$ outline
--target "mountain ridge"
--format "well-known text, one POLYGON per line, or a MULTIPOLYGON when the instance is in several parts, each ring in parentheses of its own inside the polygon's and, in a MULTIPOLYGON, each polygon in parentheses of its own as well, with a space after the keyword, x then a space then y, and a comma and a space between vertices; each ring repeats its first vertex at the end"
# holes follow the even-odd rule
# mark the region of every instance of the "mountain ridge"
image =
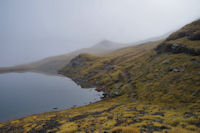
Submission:
POLYGON ((88 48, 84 48, 65 54, 47 57, 43 59, 30 63, 7 67, 0 67, 0 73, 19 72, 29 72, 27 71, 33 72, 37 72, 49 74, 57 74, 58 70, 59 70, 69 63, 71 59, 72 59, 76 56, 82 53, 89 53, 95 55, 100 55, 98 56, 106 55, 113 52, 118 49, 129 46, 136 45, 150 41, 160 40, 168 36, 170 32, 161 36, 152 38, 146 39, 142 41, 131 43, 121 43, 113 42, 109 40, 105 39, 88 48))

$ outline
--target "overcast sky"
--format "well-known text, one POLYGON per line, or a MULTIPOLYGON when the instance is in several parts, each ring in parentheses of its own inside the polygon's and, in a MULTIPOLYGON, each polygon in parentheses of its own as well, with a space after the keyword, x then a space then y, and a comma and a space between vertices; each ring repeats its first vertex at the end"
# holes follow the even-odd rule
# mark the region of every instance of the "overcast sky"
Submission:
POLYGON ((117 42, 124 43, 134 42, 153 37, 162 35, 170 31, 172 31, 200 17, 200 0, 0 0, 0 66, 6 66, 29 62, 49 56, 66 53, 78 49, 85 47, 88 47, 104 39, 106 39, 117 42))

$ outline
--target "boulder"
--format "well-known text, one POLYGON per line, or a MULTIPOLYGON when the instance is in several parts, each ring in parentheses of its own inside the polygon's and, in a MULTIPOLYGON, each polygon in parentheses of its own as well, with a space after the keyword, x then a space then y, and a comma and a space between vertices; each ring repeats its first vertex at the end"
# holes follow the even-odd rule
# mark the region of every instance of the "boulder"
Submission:
POLYGON ((189 34, 188 39, 193 41, 194 40, 200 40, 200 31, 196 32, 193 32, 190 36, 189 34))
POLYGON ((169 60, 165 60, 161 63, 165 64, 169 64, 169 60))

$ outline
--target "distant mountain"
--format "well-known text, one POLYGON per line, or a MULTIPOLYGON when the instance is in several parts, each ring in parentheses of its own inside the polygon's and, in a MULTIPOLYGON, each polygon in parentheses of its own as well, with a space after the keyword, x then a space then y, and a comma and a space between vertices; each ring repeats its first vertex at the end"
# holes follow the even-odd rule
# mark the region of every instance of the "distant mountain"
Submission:
POLYGON ((103 40, 101 41, 95 45, 90 48, 97 50, 99 49, 103 51, 110 51, 115 50, 126 46, 129 44, 123 44, 115 42, 114 42, 107 40, 103 40))

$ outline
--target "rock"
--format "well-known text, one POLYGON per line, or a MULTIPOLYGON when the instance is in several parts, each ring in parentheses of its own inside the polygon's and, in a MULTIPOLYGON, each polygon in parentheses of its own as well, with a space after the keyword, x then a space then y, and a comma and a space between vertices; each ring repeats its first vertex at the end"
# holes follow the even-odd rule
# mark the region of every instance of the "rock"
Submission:
POLYGON ((175 44, 177 43, 173 44, 169 44, 163 43, 160 45, 156 47, 158 48, 154 49, 157 51, 157 54, 166 53, 175 54, 184 53, 189 55, 196 56, 200 55, 200 49, 197 49, 189 48, 184 45, 180 44, 175 44))
POLYGON ((185 71, 186 67, 184 66, 182 67, 181 68, 180 66, 179 71, 183 71, 181 72, 185 71))
POLYGON ((110 96, 106 93, 104 93, 103 96, 103 98, 108 98, 110 96))
POLYGON ((168 72, 181 72, 185 71, 186 67, 185 66, 183 67, 175 68, 169 67, 167 71, 168 72))
POLYGON ((135 96, 133 99, 132 97, 132 102, 136 101, 136 100, 135 96))
POLYGON ((173 70, 173 68, 169 67, 167 71, 168 72, 174 71, 173 70))
POLYGON ((165 60, 161 63, 165 64, 169 64, 169 60, 165 60))
POLYGON ((188 36, 188 39, 193 41, 196 40, 200 40, 200 31, 196 32, 194 32, 188 36))
POLYGON ((71 66, 74 68, 78 66, 81 66, 82 64, 82 63, 76 60, 72 60, 71 62, 71 66))
POLYGON ((116 96, 120 95, 119 94, 119 92, 118 91, 114 91, 113 95, 114 94, 116 96))
POLYGON ((171 48, 174 49, 178 48, 179 47, 181 46, 178 44, 172 44, 171 48))
POLYGON ((185 32, 176 32, 172 34, 167 38, 167 41, 174 40, 181 38, 187 35, 186 34, 185 32))
POLYGON ((96 88, 95 90, 98 92, 102 91, 102 88, 96 88))
POLYGON ((175 72, 179 72, 179 70, 175 68, 171 71, 175 72))

